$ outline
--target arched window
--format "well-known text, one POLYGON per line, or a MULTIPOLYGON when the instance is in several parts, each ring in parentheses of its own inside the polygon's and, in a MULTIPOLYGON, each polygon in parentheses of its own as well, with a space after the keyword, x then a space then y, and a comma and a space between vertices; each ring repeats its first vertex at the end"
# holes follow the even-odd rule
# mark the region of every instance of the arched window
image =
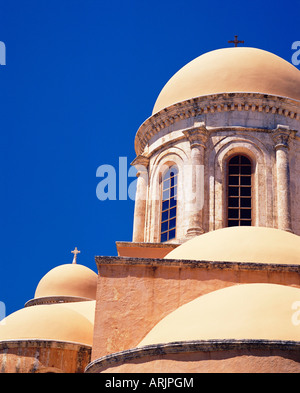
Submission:
POLYGON ((229 159, 228 166, 227 202, 227 224, 229 227, 234 226, 252 226, 252 165, 250 159, 243 155, 237 155, 229 159))
POLYGON ((176 226, 177 204, 177 186, 178 170, 175 166, 171 166, 164 174, 162 180, 162 188, 161 223, 161 243, 169 240, 175 238, 176 234, 176 226))

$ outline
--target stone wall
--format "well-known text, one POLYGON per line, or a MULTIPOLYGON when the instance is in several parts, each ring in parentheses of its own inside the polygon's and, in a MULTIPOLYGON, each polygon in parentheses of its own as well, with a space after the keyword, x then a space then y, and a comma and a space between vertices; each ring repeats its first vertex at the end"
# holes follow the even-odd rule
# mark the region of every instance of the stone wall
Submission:
POLYGON ((250 283, 268 283, 292 286, 300 288, 299 265, 285 265, 245 263, 213 262, 206 262, 164 259, 152 259, 117 257, 95 257, 99 272, 92 356, 92 360, 113 353, 136 347, 152 328, 167 315, 182 305, 200 296, 232 285, 250 283))
POLYGON ((90 361, 91 355, 91 347, 86 346, 74 343, 61 342, 45 340, 11 340, 0 342, 0 373, 83 373, 85 368, 90 361))

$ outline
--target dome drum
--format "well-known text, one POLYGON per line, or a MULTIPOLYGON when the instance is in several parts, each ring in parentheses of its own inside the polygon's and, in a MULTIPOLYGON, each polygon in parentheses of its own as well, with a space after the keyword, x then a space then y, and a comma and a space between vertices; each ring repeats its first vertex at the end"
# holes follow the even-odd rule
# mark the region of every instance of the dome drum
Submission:
POLYGON ((142 124, 137 132, 135 140, 135 148, 137 155, 142 154, 148 145, 151 152, 151 144, 152 140, 159 138, 160 134, 163 135, 191 127, 195 121, 199 122, 203 121, 212 132, 221 128, 241 126, 247 127, 251 129, 259 128, 267 133, 269 129, 276 128, 277 124, 285 124, 290 126, 290 128, 300 130, 300 102, 292 99, 257 93, 222 93, 211 95, 198 97, 174 104, 153 115, 142 124), (265 127, 260 126, 265 123, 265 127))

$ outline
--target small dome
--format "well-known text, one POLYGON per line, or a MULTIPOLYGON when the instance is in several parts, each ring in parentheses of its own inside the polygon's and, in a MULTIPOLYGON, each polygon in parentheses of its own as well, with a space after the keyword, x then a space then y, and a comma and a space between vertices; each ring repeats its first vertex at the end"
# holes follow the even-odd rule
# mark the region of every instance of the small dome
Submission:
POLYGON ((269 284, 241 284, 218 290, 202 296, 180 307, 161 320, 147 335, 138 346, 167 343, 171 342, 218 339, 242 339, 289 340, 300 341, 300 333, 298 317, 296 313, 300 297, 300 289, 281 285, 269 284))
POLYGON ((252 93, 258 93, 274 95, 300 100, 300 71, 290 63, 270 52, 254 48, 242 47, 235 48, 226 48, 212 51, 204 54, 195 59, 179 70, 168 82, 164 87, 158 97, 153 110, 153 114, 173 104, 200 96, 221 93, 247 92, 252 93))
POLYGON ((252 227, 229 227, 209 232, 191 239, 178 247, 165 256, 166 259, 198 260, 224 262, 266 263, 275 264, 300 264, 300 236, 278 229, 263 227, 252 227))
POLYGON ((30 339, 50 340, 72 342, 92 346, 93 336, 93 329, 94 323, 93 318, 95 307, 95 301, 88 301, 80 303, 64 304, 38 305, 21 309, 13 313, 4 319, 0 327, 0 341, 30 339))
POLYGON ((62 296, 68 296, 92 299, 96 299, 97 278, 97 274, 93 271, 85 266, 78 264, 65 264, 56 267, 49 271, 40 281, 35 292, 35 299, 43 297, 62 296))

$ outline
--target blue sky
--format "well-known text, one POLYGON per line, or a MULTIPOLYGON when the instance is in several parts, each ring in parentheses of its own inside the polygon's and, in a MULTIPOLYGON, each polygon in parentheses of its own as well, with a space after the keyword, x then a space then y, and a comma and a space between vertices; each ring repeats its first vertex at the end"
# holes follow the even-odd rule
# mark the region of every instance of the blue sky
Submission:
POLYGON ((49 270, 58 265, 72 262, 72 251, 76 245, 81 252, 77 261, 96 271, 94 255, 116 255, 115 241, 131 241, 134 203, 130 198, 126 201, 99 201, 96 196, 97 183, 96 170, 101 165, 106 164, 118 167, 119 157, 127 157, 128 165, 135 158, 134 143, 135 133, 143 121, 150 116, 156 99, 161 89, 171 76, 189 61, 208 51, 229 46, 228 41, 238 34, 247 46, 268 50, 291 62, 293 41, 300 40, 300 2, 293 0, 285 4, 280 1, 220 1, 172 0, 149 1, 51 0, 6 1, 0 0, 0 40, 6 44, 6 66, 0 66, 1 89, 0 100, 1 125, 0 164, 1 191, 0 196, 0 301, 5 302, 7 315, 23 306, 33 296, 38 282, 49 270))

